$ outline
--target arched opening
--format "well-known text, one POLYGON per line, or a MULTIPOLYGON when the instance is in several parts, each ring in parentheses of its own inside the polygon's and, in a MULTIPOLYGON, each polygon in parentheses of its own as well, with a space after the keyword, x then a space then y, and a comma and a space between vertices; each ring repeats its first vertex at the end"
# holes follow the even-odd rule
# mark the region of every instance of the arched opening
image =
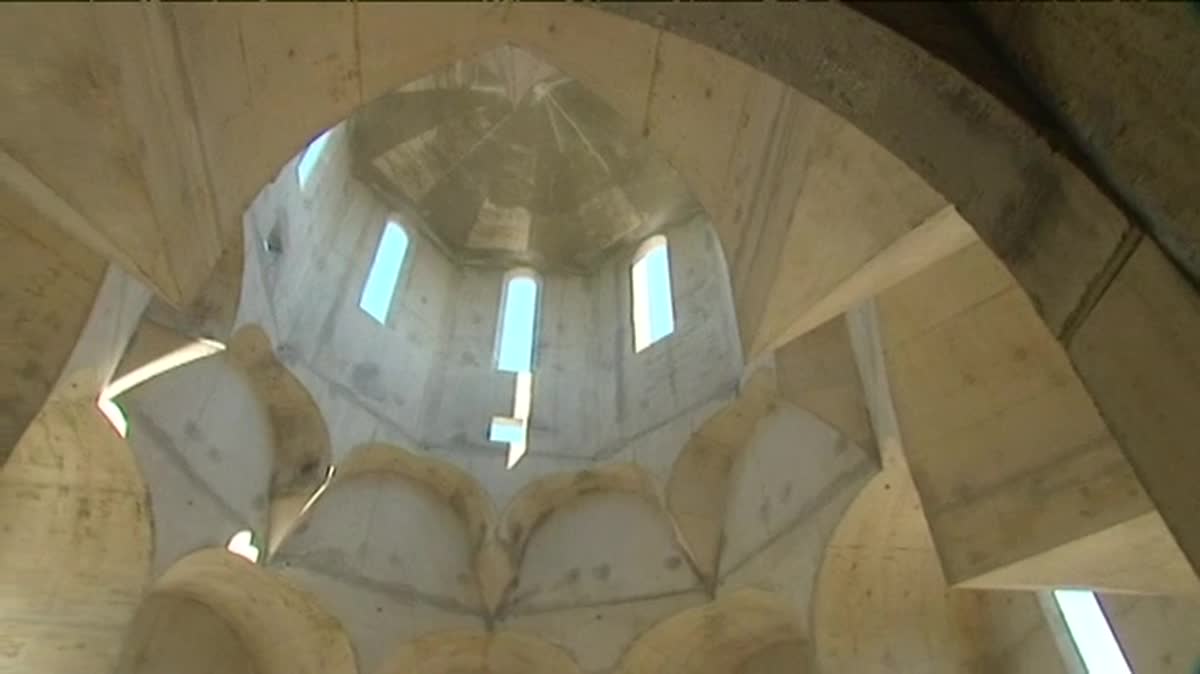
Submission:
POLYGON ((500 316, 496 342, 496 366, 499 371, 513 373, 532 372, 533 368, 539 285, 537 278, 529 271, 522 270, 510 273, 504 285, 500 307, 500 316))
POLYGON ((675 315, 668 244, 666 236, 656 234, 641 245, 630 267, 632 303, 632 319, 635 352, 640 352, 672 334, 675 329, 675 315))

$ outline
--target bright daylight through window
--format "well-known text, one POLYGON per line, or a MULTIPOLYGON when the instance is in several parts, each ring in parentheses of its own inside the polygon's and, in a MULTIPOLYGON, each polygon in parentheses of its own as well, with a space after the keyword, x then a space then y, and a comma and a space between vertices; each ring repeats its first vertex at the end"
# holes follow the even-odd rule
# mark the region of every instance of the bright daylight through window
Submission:
POLYGON ((633 326, 634 330, 634 351, 639 352, 674 332, 675 327, 668 247, 666 238, 660 235, 646 241, 635 258, 631 269, 633 326))
POLYGON ((260 555, 260 549, 255 545, 253 532, 249 530, 241 530, 234 534, 229 541, 226 548, 232 553, 242 557, 253 563, 257 563, 260 555))
POLYGON ((504 287, 496 349, 496 366, 498 370, 516 374, 512 417, 493 417, 489 431, 489 441, 509 444, 507 467, 511 470, 527 450, 528 422, 531 408, 532 368, 538 293, 538 281, 529 274, 521 273, 510 277, 504 287))
POLYGON ((308 183, 329 139, 332 129, 326 131, 313 140, 305 150, 300 160, 297 165, 297 175, 299 184, 302 190, 306 188, 308 183))
POLYGON ((1077 652, 1088 674, 1131 674, 1131 670, 1108 621, 1094 593, 1087 590, 1062 589, 1054 591, 1053 595, 1067 627, 1077 652))
POLYGON ((408 235, 404 228, 392 221, 388 221, 382 234, 363 288, 359 304, 360 308, 381 324, 386 325, 394 294, 409 244, 408 235))

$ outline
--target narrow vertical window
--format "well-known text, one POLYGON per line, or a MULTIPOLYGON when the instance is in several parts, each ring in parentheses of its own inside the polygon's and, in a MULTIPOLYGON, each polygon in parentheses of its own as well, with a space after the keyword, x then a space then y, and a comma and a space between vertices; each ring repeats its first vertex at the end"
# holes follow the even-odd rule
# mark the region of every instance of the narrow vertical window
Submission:
POLYGON ((332 129, 329 129, 314 139, 304 151, 297 165, 297 175, 299 184, 302 190, 305 189, 329 139, 332 129))
POLYGON ((1054 598, 1066 624, 1076 650, 1088 674, 1131 674, 1131 670, 1100 604, 1093 592, 1086 590, 1062 589, 1053 591, 1054 598))
POLYGON ((675 327, 668 247, 666 237, 659 235, 648 239, 642 246, 635 258, 631 268, 632 304, 635 352, 639 352, 673 333, 675 327))
POLYGON ((512 277, 507 281, 504 292, 497 347, 497 370, 515 373, 532 372, 534 333, 538 288, 538 283, 532 276, 521 274, 512 277))
POLYGON ((388 221, 382 234, 364 284, 359 304, 360 308, 381 324, 386 325, 393 298, 409 243, 408 235, 404 228, 392 221, 388 221))
POLYGON ((506 468, 512 469, 526 453, 532 392, 532 372, 538 293, 538 281, 526 272, 511 276, 504 286, 496 349, 496 366, 498 370, 515 374, 512 416, 492 418, 488 437, 490 441, 509 444, 506 468))

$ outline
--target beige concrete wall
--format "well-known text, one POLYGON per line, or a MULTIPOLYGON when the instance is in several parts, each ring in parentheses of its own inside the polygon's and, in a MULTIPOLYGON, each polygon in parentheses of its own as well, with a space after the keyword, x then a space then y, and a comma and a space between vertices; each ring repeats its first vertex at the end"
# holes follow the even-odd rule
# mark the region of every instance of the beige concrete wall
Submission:
POLYGON ((1161 521, 1152 517, 1153 507, 1057 341, 1047 332, 1010 276, 982 245, 976 244, 883 293, 879 301, 885 351, 906 451, 946 574, 952 584, 985 587, 1029 588, 1076 584, 1130 591, 1173 592, 1194 590, 1195 578, 1161 521), (1092 537, 1099 532, 1120 526, 1123 536, 1092 537), (1132 554, 1126 565, 1114 561, 1132 554))
POLYGON ((1143 223, 1161 245, 1195 280, 1200 274, 1200 231, 1197 227, 1198 201, 1187 177, 1194 156, 1200 149, 1200 133, 1193 125, 1177 122, 1200 116, 1200 83, 1194 69, 1184 66, 1200 55, 1200 45, 1190 27, 1196 18, 1190 7, 1177 5, 1114 6, 1082 14, 1062 10, 1032 11, 1025 7, 999 7, 981 3, 974 7, 1008 56, 1018 64, 1023 76, 1058 114, 1060 120, 1125 200, 1138 210, 1143 223))
POLYGON ((123 633, 150 578, 153 533, 149 499, 128 446, 109 426, 90 399, 51 403, 39 414, 0 473, 0 644, 0 671, 15 674, 24 672, 109 674, 116 661, 123 633))
POLYGON ((1056 648, 1055 642, 1034 593, 970 591, 948 587, 918 496, 899 446, 892 441, 883 446, 884 470, 867 485, 842 519, 825 553, 813 606, 815 661, 821 672, 878 672, 915 671, 951 674, 1028 674, 1053 673, 1070 674, 1056 648))
POLYGON ((0 310, 0 324, 4 325, 5 335, 0 351, 0 459, 7 459, 23 433, 48 398, 88 320, 89 314, 104 277, 106 263, 102 258, 33 213, 5 208, 0 219, 0 287, 4 287, 0 310))
POLYGON ((106 10, 15 7, 7 9, 3 41, 6 46, 4 94, 13 101, 0 120, 0 173, 6 188, 6 203, 32 209, 104 257, 119 263, 170 302, 186 302, 207 278, 223 249, 223 238, 236 234, 243 203, 234 195, 212 189, 209 161, 196 121, 194 102, 175 44, 173 26, 163 12, 134 7, 106 10))
POLYGON ((1132 670, 1138 674, 1169 674, 1175 672, 1192 673, 1200 663, 1200 602, 1194 598, 1115 595, 1104 595, 1099 598, 1101 604, 1132 670))
POLYGON ((159 595, 148 598, 130 630, 141 637, 136 646, 127 650, 115 671, 119 674, 259 674, 251 653, 233 629, 211 607, 185 596, 159 595))

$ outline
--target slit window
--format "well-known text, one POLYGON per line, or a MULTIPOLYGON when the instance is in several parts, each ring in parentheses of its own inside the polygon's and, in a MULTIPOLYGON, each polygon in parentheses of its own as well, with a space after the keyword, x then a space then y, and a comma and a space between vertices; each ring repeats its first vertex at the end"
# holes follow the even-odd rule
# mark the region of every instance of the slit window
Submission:
POLYGON ((508 444, 506 467, 511 470, 526 453, 532 393, 532 370, 534 351, 539 285, 537 280, 530 273, 520 272, 510 275, 504 286, 496 345, 496 370, 515 374, 512 416, 498 416, 491 419, 488 435, 489 441, 508 444))
POLYGON ((538 282, 529 274, 519 274, 513 276, 507 281, 503 295, 496 354, 496 365, 498 370, 512 373, 531 372, 532 368, 536 311, 538 295, 538 282))
POLYGON ((639 352, 673 333, 675 326, 668 245, 666 237, 659 235, 646 240, 636 256, 631 268, 632 308, 635 352, 639 352))
POLYGON ((306 188, 316 166, 328 142, 332 129, 329 129, 314 139, 304 151, 297 165, 297 176, 299 184, 302 190, 306 188))
POLYGON ((409 244, 409 237, 404 228, 392 221, 388 221, 382 234, 364 284, 359 304, 360 308, 379 323, 386 325, 394 294, 409 244))
POLYGON ((1088 590, 1060 589, 1054 591, 1053 596, 1066 625, 1076 651, 1088 674, 1131 674, 1131 669, 1121 649, 1108 620, 1094 593, 1088 590))

